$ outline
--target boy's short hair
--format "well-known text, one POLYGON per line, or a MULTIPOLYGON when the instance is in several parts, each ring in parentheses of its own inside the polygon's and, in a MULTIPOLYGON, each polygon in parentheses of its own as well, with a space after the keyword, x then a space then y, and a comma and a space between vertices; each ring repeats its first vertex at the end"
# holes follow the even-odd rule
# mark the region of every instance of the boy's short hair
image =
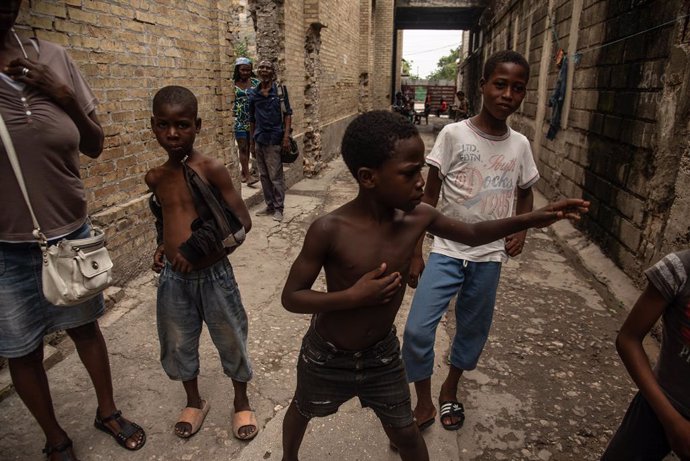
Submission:
POLYGON ((377 110, 360 114, 348 126, 343 137, 341 148, 343 158, 352 175, 356 178, 358 169, 364 167, 375 169, 379 167, 386 161, 391 158, 397 141, 419 135, 417 128, 406 118, 399 114, 382 110, 377 110))
POLYGON ((152 110, 155 115, 162 105, 180 105, 193 111, 195 118, 198 113, 198 102, 196 97, 189 89, 179 86, 174 85, 170 86, 167 86, 159 90, 154 96, 152 106, 152 110))
POLYGON ((530 70, 529 64, 522 54, 511 50, 504 50, 493 54, 487 60, 484 65, 483 74, 483 80, 488 80, 495 70, 499 63, 513 63, 521 66, 525 69, 527 81, 529 80, 530 70))

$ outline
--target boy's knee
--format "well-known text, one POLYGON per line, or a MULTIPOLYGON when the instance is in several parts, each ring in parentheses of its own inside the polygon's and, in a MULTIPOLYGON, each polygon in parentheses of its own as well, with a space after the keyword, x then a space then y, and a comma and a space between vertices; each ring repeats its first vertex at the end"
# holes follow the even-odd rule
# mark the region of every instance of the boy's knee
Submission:
POLYGON ((419 447, 419 443, 424 443, 416 423, 413 423, 409 425, 401 428, 391 428, 387 431, 392 442, 402 451, 414 450, 419 447))
MULTIPOLYGON (((407 324, 404 331, 403 336, 403 347, 407 346, 408 349, 415 346, 423 346, 430 341, 429 338, 429 331, 421 327, 418 323, 413 322, 407 324)), ((430 340, 433 342, 433 339, 430 340)))

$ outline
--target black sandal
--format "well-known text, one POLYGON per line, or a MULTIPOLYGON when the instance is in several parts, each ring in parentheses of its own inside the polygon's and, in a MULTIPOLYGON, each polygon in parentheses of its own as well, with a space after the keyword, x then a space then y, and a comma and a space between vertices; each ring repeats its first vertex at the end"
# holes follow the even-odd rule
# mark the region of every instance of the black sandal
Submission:
POLYGON ((443 428, 450 431, 454 431, 461 428, 465 420, 464 409, 463 405, 456 401, 444 401, 440 403, 440 417, 443 428), (444 422, 444 418, 456 418, 457 422, 447 424, 444 422))
POLYGON ((42 451, 49 459, 52 453, 59 453, 60 455, 59 461, 78 461, 73 452, 67 452, 72 446, 72 442, 68 437, 67 440, 59 444, 54 446, 50 446, 46 443, 45 447, 42 451))
POLYGON ((135 451, 143 447, 146 441, 146 435, 144 430, 138 425, 132 422, 129 422, 122 418, 122 414, 119 409, 109 416, 101 419, 99 415, 98 409, 96 415, 94 422, 94 426, 98 429, 108 434, 114 438, 119 445, 128 450, 135 451), (142 436, 137 443, 135 447, 129 447, 126 441, 138 432, 142 432, 142 436), (109 422, 114 420, 120 425, 120 432, 114 433, 105 423, 109 422))

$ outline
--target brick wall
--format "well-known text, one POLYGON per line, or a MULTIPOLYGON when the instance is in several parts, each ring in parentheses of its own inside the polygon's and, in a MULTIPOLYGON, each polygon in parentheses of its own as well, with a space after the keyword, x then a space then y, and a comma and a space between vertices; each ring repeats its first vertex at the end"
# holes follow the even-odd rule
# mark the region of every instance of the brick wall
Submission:
POLYGON ((196 145, 203 152, 224 160, 236 177, 235 157, 232 153, 233 138, 229 126, 229 106, 225 101, 231 69, 227 43, 224 36, 234 2, 227 0, 172 2, 144 2, 133 0, 94 0, 86 2, 75 0, 43 0, 23 3, 18 23, 19 30, 30 24, 39 38, 66 46, 100 101, 97 111, 105 132, 105 150, 98 159, 92 160, 82 155, 81 173, 85 184, 89 210, 106 229, 118 272, 116 276, 119 281, 150 265, 149 255, 154 241, 153 228, 145 200, 148 191, 143 180, 144 172, 166 160, 165 153, 159 148, 149 128, 151 98, 157 89, 167 84, 179 84, 189 87, 198 97, 203 126, 196 145))
MULTIPOLYGON (((628 2, 597 0, 550 0, 543 2, 514 1, 495 8, 483 31, 491 39, 478 54, 484 58, 491 51, 512 47, 526 55, 531 66, 531 77, 521 110, 511 117, 510 124, 530 138, 542 178, 537 187, 551 196, 560 195, 583 197, 592 201, 591 213, 581 225, 629 275, 641 281, 641 270, 670 250, 686 247, 690 244, 688 177, 687 117, 688 113, 687 90, 689 82, 688 35, 682 23, 672 21, 689 13, 679 1, 639 0, 628 2), (568 89, 558 132, 554 140, 545 139, 552 113, 547 103, 556 85, 559 70, 554 63, 555 52, 561 47, 568 56, 581 52, 580 60, 569 68, 568 89)), ((476 80, 465 79, 466 88, 476 96, 476 80)))
POLYGON ((311 148, 307 150, 303 170, 298 167, 286 170, 290 183, 317 170, 321 162, 337 155, 342 134, 348 122, 361 110, 389 106, 391 78, 393 0, 370 0, 348 1, 326 0, 221 0, 157 1, 125 0, 42 0, 23 3, 17 26, 29 34, 32 27, 39 38, 56 42, 66 47, 99 99, 98 113, 106 135, 104 153, 95 161, 82 156, 81 174, 86 187, 90 213, 106 230, 117 270, 115 283, 120 283, 149 268, 154 242, 153 224, 147 206, 148 192, 143 180, 146 171, 165 161, 166 157, 155 141, 149 127, 151 99, 158 89, 169 84, 185 85, 197 95, 203 126, 196 145, 200 150, 225 161, 235 181, 239 177, 231 114, 231 80, 236 45, 247 43, 250 57, 272 59, 277 65, 279 79, 288 86, 294 113, 293 127, 299 141, 311 136, 311 148), (305 47, 310 43, 319 45, 310 52, 305 47), (313 28, 312 22, 326 26, 313 28))
POLYGON ((372 102, 373 108, 389 108, 392 101, 392 93, 391 82, 393 78, 391 64, 393 56, 393 42, 392 37, 394 13, 394 0, 385 1, 377 0, 372 8, 373 38, 373 72, 370 72, 372 95, 372 102))

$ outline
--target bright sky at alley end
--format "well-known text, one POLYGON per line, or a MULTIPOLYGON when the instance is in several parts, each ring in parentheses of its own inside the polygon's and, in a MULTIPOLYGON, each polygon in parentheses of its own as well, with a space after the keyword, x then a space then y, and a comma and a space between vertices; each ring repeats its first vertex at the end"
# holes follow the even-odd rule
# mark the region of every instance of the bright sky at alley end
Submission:
POLYGON ((435 70, 439 59, 458 47, 461 41, 462 30, 403 30, 403 58, 411 63, 411 74, 417 74, 419 77, 424 78, 435 70))

